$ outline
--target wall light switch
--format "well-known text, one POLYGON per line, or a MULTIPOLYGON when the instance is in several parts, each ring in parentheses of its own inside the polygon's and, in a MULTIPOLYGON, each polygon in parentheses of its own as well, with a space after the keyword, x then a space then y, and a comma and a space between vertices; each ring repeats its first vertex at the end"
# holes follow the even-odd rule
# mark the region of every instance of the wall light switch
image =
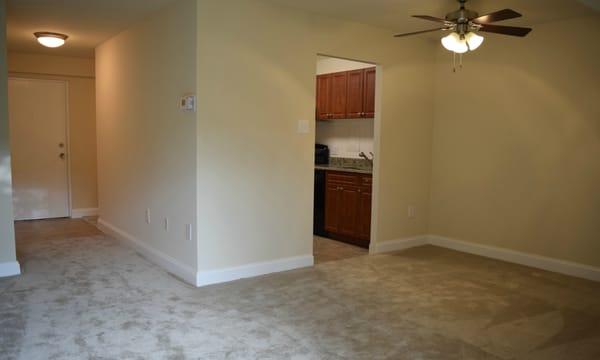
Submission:
POLYGON ((186 238, 188 241, 192 241, 193 236, 192 225, 193 224, 186 224, 186 238))
POLYGON ((169 230, 169 219, 165 217, 164 220, 164 229, 167 233, 169 230))
POLYGON ((149 224, 151 223, 151 215, 149 207, 147 210, 146 208, 146 214, 145 212, 146 219, 146 223, 149 224))
POLYGON ((300 134, 306 134, 310 132, 309 120, 299 120, 297 126, 297 132, 300 134))

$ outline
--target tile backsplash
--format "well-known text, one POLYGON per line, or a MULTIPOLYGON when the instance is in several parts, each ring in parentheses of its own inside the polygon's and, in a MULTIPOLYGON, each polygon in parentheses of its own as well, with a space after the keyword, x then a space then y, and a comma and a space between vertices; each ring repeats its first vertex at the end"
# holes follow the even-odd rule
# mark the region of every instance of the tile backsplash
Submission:
POLYGON ((330 148, 330 157, 351 158, 360 158, 358 154, 362 151, 368 155, 370 152, 374 152, 373 142, 374 132, 374 119, 341 119, 330 121, 317 121, 316 130, 316 142, 320 144, 325 144, 330 148))

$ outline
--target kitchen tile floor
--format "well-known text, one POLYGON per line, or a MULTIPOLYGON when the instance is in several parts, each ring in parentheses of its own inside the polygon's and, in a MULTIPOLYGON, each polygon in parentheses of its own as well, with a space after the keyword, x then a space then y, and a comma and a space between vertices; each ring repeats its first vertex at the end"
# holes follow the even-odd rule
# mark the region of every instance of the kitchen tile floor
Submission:
POLYGON ((368 250, 366 249, 323 237, 314 236, 313 245, 313 251, 315 263, 318 264, 326 262, 346 259, 368 255, 368 250))

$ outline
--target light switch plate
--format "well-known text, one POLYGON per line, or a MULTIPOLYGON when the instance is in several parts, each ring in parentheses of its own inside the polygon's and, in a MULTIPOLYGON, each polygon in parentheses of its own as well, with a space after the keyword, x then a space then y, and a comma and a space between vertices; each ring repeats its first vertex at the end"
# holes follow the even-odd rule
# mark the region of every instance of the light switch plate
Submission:
POLYGON ((188 241, 192 241, 193 235, 193 233, 192 224, 186 224, 186 238, 188 241))
POLYGON ((408 208, 408 218, 410 219, 414 219, 416 216, 416 207, 413 205, 409 205, 408 208))
POLYGON ((308 134, 310 131, 309 121, 307 120, 298 120, 297 128, 297 132, 300 134, 308 134))

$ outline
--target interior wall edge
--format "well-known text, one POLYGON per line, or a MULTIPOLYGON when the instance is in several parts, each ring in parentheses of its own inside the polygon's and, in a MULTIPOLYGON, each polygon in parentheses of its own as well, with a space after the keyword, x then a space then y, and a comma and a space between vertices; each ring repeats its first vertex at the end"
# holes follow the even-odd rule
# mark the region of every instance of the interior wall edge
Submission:
POLYGON ((174 258, 155 248, 114 225, 99 217, 98 222, 98 228, 103 232, 117 239, 122 241, 127 245, 146 257, 149 260, 155 264, 160 266, 168 272, 174 275, 189 284, 194 285, 196 284, 196 270, 180 262, 174 258))
POLYGON ((20 265, 18 261, 9 261, 11 262, 6 262, 0 263, 0 278, 5 277, 16 276, 21 274, 21 270, 20 265))

